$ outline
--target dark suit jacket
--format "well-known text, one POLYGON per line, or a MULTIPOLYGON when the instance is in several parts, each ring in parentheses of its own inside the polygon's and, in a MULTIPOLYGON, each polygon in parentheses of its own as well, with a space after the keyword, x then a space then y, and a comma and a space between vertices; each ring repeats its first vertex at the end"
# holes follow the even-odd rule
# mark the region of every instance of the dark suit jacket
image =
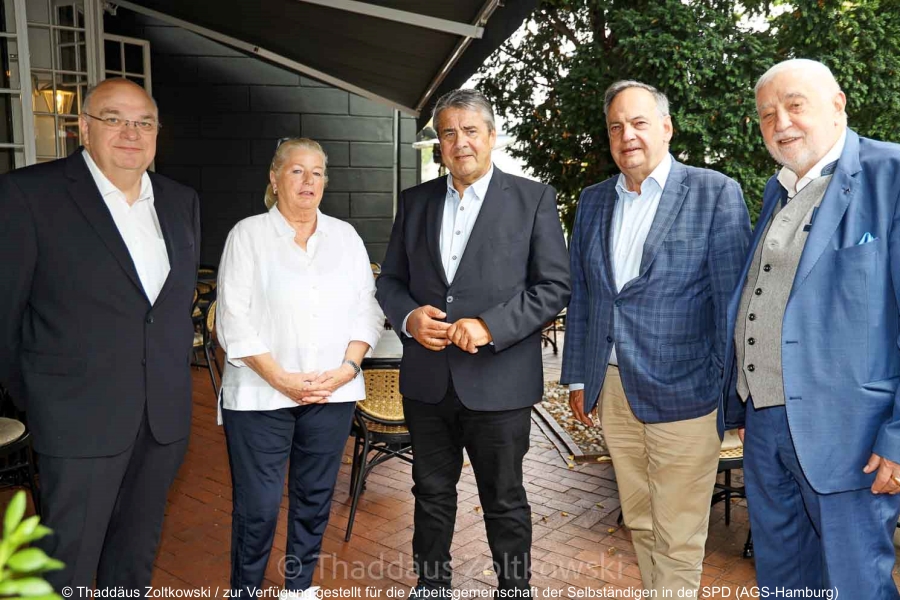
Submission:
POLYGON ((21 169, 0 177, 0 347, 0 380, 27 415, 37 452, 62 457, 108 456, 122 452, 134 441, 146 407, 152 434, 162 444, 185 438, 190 431, 191 379, 189 364, 193 338, 191 308, 199 258, 199 202, 195 191, 163 177, 151 174, 157 213, 172 269, 156 301, 152 307, 143 290, 131 257, 79 151, 68 158, 21 169))
POLYGON ((469 354, 452 345, 438 353, 425 348, 413 339, 403 336, 404 351, 400 379, 401 394, 411 399, 436 404, 445 396, 451 378, 460 401, 469 409, 495 411, 522 408, 540 401, 542 394, 541 328, 565 307, 570 297, 568 258, 552 187, 504 173, 495 167, 483 204, 452 284, 448 284, 441 262, 439 244, 448 179, 441 177, 402 192, 381 276, 377 279, 377 298, 391 323, 398 331, 408 313, 422 305, 431 305, 447 312, 447 322, 479 317, 488 325, 494 344, 480 348, 477 354, 469 354))

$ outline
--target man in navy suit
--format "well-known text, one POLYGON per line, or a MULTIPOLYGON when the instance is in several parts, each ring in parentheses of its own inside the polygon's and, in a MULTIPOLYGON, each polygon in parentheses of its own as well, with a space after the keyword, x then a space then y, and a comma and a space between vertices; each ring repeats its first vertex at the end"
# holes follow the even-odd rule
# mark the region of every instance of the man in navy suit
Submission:
POLYGON ((644 587, 662 597, 674 597, 699 590, 711 499, 720 451, 716 410, 722 384, 725 360, 727 300, 734 289, 749 236, 749 218, 739 185, 721 173, 679 164, 668 152, 673 130, 667 98, 653 87, 636 81, 618 81, 607 90, 604 104, 612 155, 622 174, 582 191, 570 246, 573 295, 569 306, 561 382, 570 384, 570 405, 577 419, 592 426, 591 411, 599 412, 604 434, 614 464, 625 523, 630 528, 644 587))
POLYGON ((900 507, 900 405, 897 398, 900 371, 898 286, 900 282, 900 146, 862 138, 847 127, 846 98, 826 65, 810 60, 788 60, 769 69, 755 86, 761 132, 771 156, 784 166, 765 188, 763 206, 739 285, 728 306, 737 364, 736 378, 725 391, 724 427, 746 427, 744 466, 759 585, 797 590, 832 589, 839 597, 871 600, 900 598, 891 576, 895 556, 892 540, 900 507))
POLYGON ((191 422, 191 377, 189 364, 194 332, 190 314, 199 258, 199 205, 196 191, 147 171, 155 155, 159 124, 157 106, 142 88, 124 78, 103 81, 85 96, 78 123, 85 148, 67 158, 21 169, 0 178, 0 380, 26 414, 39 460, 43 520, 55 533, 39 542, 46 551, 67 566, 46 576, 57 590, 82 586, 143 595, 150 582, 168 491, 184 456, 191 422))

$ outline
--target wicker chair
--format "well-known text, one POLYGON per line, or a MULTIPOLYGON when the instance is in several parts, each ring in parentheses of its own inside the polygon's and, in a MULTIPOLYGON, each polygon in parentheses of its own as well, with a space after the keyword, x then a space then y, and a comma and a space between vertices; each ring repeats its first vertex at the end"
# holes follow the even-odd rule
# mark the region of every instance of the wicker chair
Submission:
POLYGON ((205 366, 209 372, 214 392, 218 398, 220 384, 222 377, 222 370, 216 357, 215 340, 214 334, 215 324, 216 300, 212 299, 205 304, 199 301, 195 301, 194 313, 195 317, 195 331, 193 345, 195 357, 202 351, 204 355, 204 363, 194 361, 194 366, 205 366))
POLYGON ((412 464, 411 438, 404 419, 401 395, 399 391, 399 369, 364 369, 366 392, 366 399, 357 404, 352 432, 355 436, 354 450, 350 484, 352 500, 345 541, 350 540, 359 499, 364 490, 367 476, 375 466, 393 458, 398 458, 412 464), (370 460, 369 455, 374 452, 370 460))
MULTIPOLYGON (((731 515, 731 498, 746 498, 744 486, 738 486, 732 483, 732 469, 742 469, 743 463, 743 446, 736 431, 726 431, 720 452, 718 472, 725 474, 723 483, 716 482, 712 502, 713 506, 716 502, 724 501, 725 521, 726 526, 730 525, 731 515)), ((744 558, 752 558, 753 554, 752 533, 748 531, 748 535, 743 552, 744 558)))

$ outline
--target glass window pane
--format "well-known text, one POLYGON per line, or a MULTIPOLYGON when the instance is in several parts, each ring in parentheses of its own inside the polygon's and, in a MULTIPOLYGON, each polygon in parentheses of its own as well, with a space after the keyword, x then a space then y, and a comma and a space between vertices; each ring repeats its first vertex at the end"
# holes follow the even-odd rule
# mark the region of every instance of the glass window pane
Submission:
POLYGON ((125 59, 125 69, 128 73, 139 74, 143 74, 144 69, 143 62, 143 46, 124 43, 125 59))
POLYGON ((22 113, 21 100, 17 97, 7 94, 2 94, 0 97, 0 142, 5 143, 13 143, 20 144, 24 142, 23 130, 21 125, 22 121, 22 113))
POLYGON ((56 120, 53 116, 39 115, 35 115, 36 154, 42 158, 58 158, 56 141, 57 137, 56 126, 56 120))
POLYGON ((61 137, 60 141, 62 146, 63 156, 68 156, 74 152, 80 146, 80 136, 77 118, 67 118, 61 121, 61 137))
POLYGON ((118 71, 122 71, 122 63, 120 51, 120 44, 117 42, 109 40, 105 40, 104 45, 105 63, 105 67, 107 70, 118 71))
POLYGON ((44 23, 49 24, 49 0, 26 0, 26 12, 29 23, 30 22, 44 23))
POLYGON ((17 149, 5 148, 0 150, 0 174, 4 174, 16 168, 20 168, 25 166, 24 151, 17 149))
POLYGON ((14 0, 0 0, 0 32, 7 32, 11 33, 16 31, 15 18, 15 11, 14 0))
POLYGON ((70 4, 66 5, 60 5, 56 6, 56 24, 66 26, 75 26, 74 12, 74 7, 70 4))
POLYGON ((76 116, 80 113, 81 101, 87 89, 87 81, 86 76, 81 75, 57 74, 57 86, 55 99, 55 108, 57 114, 62 114, 76 116))
POLYGON ((48 29, 33 27, 28 27, 29 48, 32 68, 37 68, 52 69, 52 56, 50 30, 48 29))

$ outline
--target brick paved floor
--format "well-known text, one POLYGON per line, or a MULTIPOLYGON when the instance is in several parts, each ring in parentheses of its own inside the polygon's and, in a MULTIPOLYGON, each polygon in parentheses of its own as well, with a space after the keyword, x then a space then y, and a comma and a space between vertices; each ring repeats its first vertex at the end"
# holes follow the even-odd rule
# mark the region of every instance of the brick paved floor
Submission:
MULTIPOLYGON (((594 597, 617 588, 639 588, 639 570, 627 530, 617 527, 618 500, 614 473, 610 464, 579 465, 573 469, 535 425, 531 433, 531 447, 524 464, 526 486, 534 514, 533 583, 545 598, 565 598, 594 589, 594 597)), ((154 587, 209 592, 223 598, 229 575, 231 487, 223 430, 215 424, 215 402, 206 370, 196 370, 192 435, 186 460, 171 491, 153 581, 154 587)), ((355 598, 403 598, 415 579, 411 572, 412 502, 410 466, 395 460, 378 467, 367 480, 350 543, 343 541, 349 510, 348 494, 350 446, 348 442, 336 489, 334 502, 314 583, 328 590, 347 590, 355 598)), ((713 507, 702 580, 706 598, 735 598, 738 588, 755 584, 753 561, 740 557, 748 529, 745 503, 733 503, 731 526, 724 525, 723 503, 713 507)), ((459 507, 453 546, 455 588, 489 590, 495 582, 472 469, 466 466, 459 487, 459 507)), ((285 495, 265 585, 279 588, 283 581, 278 569, 284 557, 287 499, 285 495)), ((545 378, 558 379, 560 357, 545 349, 545 378)))

